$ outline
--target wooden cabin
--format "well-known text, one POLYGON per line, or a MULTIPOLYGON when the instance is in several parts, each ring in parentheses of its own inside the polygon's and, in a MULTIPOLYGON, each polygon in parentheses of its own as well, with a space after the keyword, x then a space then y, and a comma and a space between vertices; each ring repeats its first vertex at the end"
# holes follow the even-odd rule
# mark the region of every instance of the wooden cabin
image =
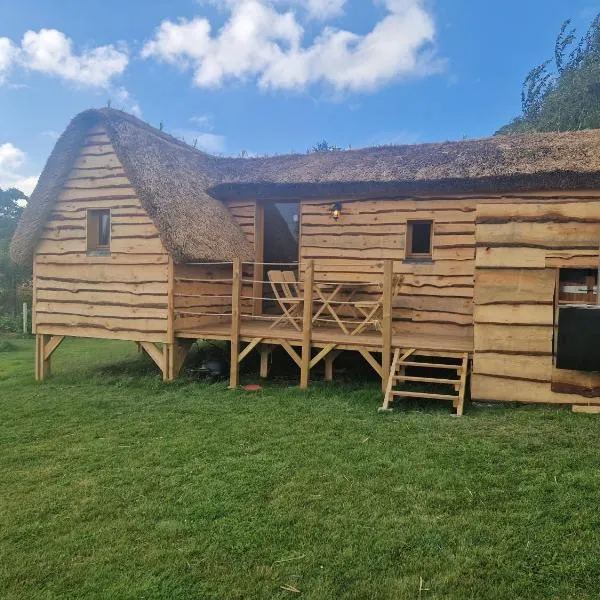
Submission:
POLYGON ((386 409, 396 395, 448 398, 460 414, 468 387, 474 400, 600 405, 600 360, 595 360, 595 342, 599 340, 598 279, 600 232, 600 131, 501 137, 480 140, 262 158, 220 158, 207 155, 125 113, 110 108, 81 112, 58 140, 19 225, 11 249, 15 262, 34 265, 33 326, 37 341, 36 375, 39 380, 49 373, 51 355, 66 335, 128 340, 141 344, 169 381, 176 376, 191 340, 208 339, 231 341, 231 385, 237 385, 239 365, 252 350, 261 354, 261 375, 267 375, 269 354, 275 345, 284 348, 299 367, 302 387, 307 385, 313 368, 324 360, 326 377, 332 379, 335 359, 343 351, 359 352, 381 377, 386 409), (438 380, 454 388, 454 394, 397 391, 396 385, 412 381, 435 384, 438 380), (409 374, 420 364, 456 370, 456 380, 409 374), (286 276, 280 296, 274 291, 282 272, 286 276))

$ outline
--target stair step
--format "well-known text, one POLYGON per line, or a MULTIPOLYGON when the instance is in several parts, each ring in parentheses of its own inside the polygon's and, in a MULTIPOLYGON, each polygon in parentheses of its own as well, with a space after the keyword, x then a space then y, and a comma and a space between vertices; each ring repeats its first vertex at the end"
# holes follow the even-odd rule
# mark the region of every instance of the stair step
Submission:
POLYGON ((436 394, 420 392, 398 391, 393 391, 391 396, 398 397, 408 397, 423 398, 445 400, 449 400, 454 401, 458 399, 458 396, 442 394, 436 394))
POLYGON ((436 378, 422 377, 399 375, 394 375, 393 378, 394 380, 415 382, 429 383, 433 383, 449 385, 456 385, 460 383, 460 379, 444 379, 436 378))
POLYGON ((436 368, 448 370, 455 370, 463 368, 461 364, 445 364, 437 363, 415 362, 399 362, 397 366, 400 367, 408 366, 415 367, 432 368, 436 368))

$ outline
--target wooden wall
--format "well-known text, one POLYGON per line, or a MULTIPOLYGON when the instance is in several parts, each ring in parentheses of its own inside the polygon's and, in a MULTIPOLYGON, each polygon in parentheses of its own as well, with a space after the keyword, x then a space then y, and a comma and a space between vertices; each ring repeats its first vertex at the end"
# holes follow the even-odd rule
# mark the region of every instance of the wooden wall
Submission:
MULTIPOLYGON (((301 215, 301 259, 315 259, 316 280, 375 282, 383 276, 381 259, 394 259, 394 272, 404 275, 404 281, 394 308, 394 331, 399 332, 468 337, 473 336, 473 302, 475 251, 475 227, 476 199, 441 198, 416 200, 398 199, 342 200, 342 215, 336 222, 330 214, 331 201, 303 201, 301 215), (433 220, 433 260, 428 263, 417 263, 404 260, 406 223, 415 220, 433 220)), ((379 293, 372 287, 371 294, 379 293)))
POLYGON ((479 400, 564 403, 582 402, 582 396, 552 390, 552 382, 565 384, 554 389, 577 391, 577 387, 598 388, 600 378, 581 373, 557 370, 553 366, 554 307, 557 273, 559 267, 597 268, 600 237, 600 195, 595 192, 564 197, 522 198, 511 203, 479 204, 477 210, 476 241, 477 245, 474 306, 475 336, 475 350, 472 383, 472 398, 479 400))
POLYGON ((37 333, 160 342, 168 341, 168 257, 154 225, 143 209, 104 130, 100 127, 91 131, 46 224, 35 254, 34 271, 34 289, 35 299, 34 326, 37 333), (111 208, 111 256, 88 256, 86 236, 86 210, 111 208))
MULTIPOLYGON (((217 265, 188 264, 186 265, 174 265, 174 284, 173 297, 175 334, 184 330, 193 330, 214 323, 226 322, 230 320, 231 308, 231 290, 232 264, 217 265)), ((258 240, 257 216, 257 204, 253 202, 230 202, 227 207, 252 245, 258 240)), ((243 271, 244 280, 252 279, 252 268, 245 264, 243 271)), ((245 283, 242 288, 243 296, 252 296, 252 285, 245 283)), ((245 299, 242 304, 244 313, 251 312, 252 303, 245 299)))

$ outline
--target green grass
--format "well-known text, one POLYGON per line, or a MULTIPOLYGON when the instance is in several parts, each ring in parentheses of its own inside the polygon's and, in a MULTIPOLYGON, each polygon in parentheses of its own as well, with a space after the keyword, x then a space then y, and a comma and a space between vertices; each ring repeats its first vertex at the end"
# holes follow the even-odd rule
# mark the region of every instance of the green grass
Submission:
POLYGON ((256 394, 227 390, 225 383, 201 383, 185 378, 165 386, 152 364, 127 343, 67 340, 53 358, 53 376, 41 385, 33 382, 33 341, 12 339, 13 350, 0 353, 0 597, 4 599, 157 599, 262 599, 295 597, 314 599, 496 599, 599 598, 600 571, 600 419, 561 408, 471 406, 463 419, 452 418, 447 405, 411 404, 391 414, 377 414, 380 398, 376 382, 337 385, 315 384, 306 393, 277 381, 256 394), (282 589, 286 585, 300 590, 299 594, 282 589))

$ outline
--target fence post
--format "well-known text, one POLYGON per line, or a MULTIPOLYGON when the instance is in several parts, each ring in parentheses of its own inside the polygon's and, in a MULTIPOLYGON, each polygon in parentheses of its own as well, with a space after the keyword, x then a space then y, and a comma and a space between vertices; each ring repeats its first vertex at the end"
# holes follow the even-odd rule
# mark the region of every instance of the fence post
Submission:
POLYGON ((382 359, 382 390, 385 391, 390 373, 391 363, 392 341, 392 317, 393 273, 393 261, 387 258, 384 262, 383 287, 383 336, 382 359))
POLYGON ((305 265, 304 278, 303 319, 302 342, 301 371, 301 376, 300 387, 305 390, 308 386, 310 371, 311 349, 312 325, 313 299, 314 271, 314 264, 313 260, 307 260, 305 265))
POLYGON ((28 306, 26 302, 24 302, 22 306, 23 324, 23 336, 27 335, 28 331, 28 306))
POLYGON ((240 308, 241 286, 241 264, 240 259, 234 259, 233 263, 232 284, 232 311, 231 334, 230 374, 230 388, 236 388, 239 384, 239 354, 240 332, 240 308))

